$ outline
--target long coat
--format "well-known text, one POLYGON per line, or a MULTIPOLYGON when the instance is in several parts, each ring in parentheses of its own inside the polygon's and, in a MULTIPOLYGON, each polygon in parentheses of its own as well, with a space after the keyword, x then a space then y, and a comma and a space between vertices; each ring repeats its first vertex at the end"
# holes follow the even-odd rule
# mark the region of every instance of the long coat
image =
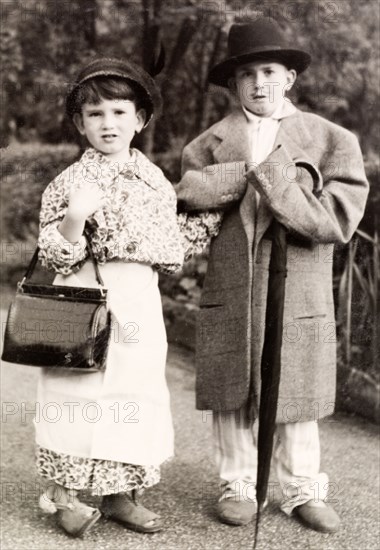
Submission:
POLYGON ((277 422, 310 421, 331 414, 334 410, 336 386, 336 335, 333 297, 332 270, 334 243, 348 243, 358 225, 364 212, 368 189, 361 152, 357 139, 352 133, 314 114, 302 112, 289 104, 285 109, 272 153, 258 166, 254 167, 248 183, 244 175, 251 166, 246 119, 242 111, 234 112, 207 130, 185 148, 183 156, 183 177, 177 187, 178 202, 187 211, 221 209, 225 211, 219 235, 211 242, 209 261, 202 294, 197 329, 196 363, 197 367, 197 409, 218 411, 237 410, 250 400, 257 404, 260 391, 260 369, 264 335, 268 272, 271 244, 271 222, 274 216, 288 229, 288 251, 283 344, 277 422), (319 170, 323 180, 323 191, 319 200, 312 194, 313 184, 310 173, 303 169, 296 169, 294 162, 301 159, 310 162, 319 170), (256 212, 256 191, 261 195, 256 212))

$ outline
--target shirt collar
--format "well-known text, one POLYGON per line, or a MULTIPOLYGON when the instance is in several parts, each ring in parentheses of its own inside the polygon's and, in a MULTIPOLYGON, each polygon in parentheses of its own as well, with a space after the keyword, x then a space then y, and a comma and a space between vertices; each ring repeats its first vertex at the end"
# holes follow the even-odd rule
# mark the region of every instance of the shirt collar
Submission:
POLYGON ((131 151, 131 157, 128 162, 124 163, 110 160, 99 151, 92 147, 86 149, 81 158, 81 162, 92 168, 97 169, 93 165, 101 165, 101 175, 114 179, 119 175, 124 176, 129 179, 138 179, 157 191, 157 185, 150 166, 151 163, 148 160, 138 149, 132 148, 131 151))
POLYGON ((131 150, 131 157, 128 161, 124 163, 119 161, 115 161, 102 154, 101 152, 92 147, 88 147, 84 152, 82 156, 81 160, 88 163, 92 162, 100 165, 106 169, 110 169, 116 173, 114 174, 124 173, 127 169, 132 167, 137 161, 136 154, 134 149, 131 150))
POLYGON ((296 112, 296 108, 287 97, 275 110, 270 117, 260 117, 249 111, 243 106, 242 107, 244 113, 248 121, 257 125, 260 121, 265 120, 280 120, 293 114, 296 112))

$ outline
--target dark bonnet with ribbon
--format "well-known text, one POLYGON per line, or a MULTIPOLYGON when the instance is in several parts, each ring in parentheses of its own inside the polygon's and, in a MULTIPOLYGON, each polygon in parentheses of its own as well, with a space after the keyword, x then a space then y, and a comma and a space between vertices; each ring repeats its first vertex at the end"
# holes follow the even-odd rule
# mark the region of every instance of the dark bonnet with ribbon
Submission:
POLYGON ((146 101, 144 102, 147 107, 147 125, 153 114, 157 115, 161 112, 162 106, 162 100, 160 91, 153 78, 144 70, 133 62, 109 57, 99 57, 88 63, 78 74, 66 97, 66 112, 71 119, 75 111, 75 104, 76 94, 81 85, 93 78, 104 76, 122 77, 131 84, 133 88, 143 95, 146 101))

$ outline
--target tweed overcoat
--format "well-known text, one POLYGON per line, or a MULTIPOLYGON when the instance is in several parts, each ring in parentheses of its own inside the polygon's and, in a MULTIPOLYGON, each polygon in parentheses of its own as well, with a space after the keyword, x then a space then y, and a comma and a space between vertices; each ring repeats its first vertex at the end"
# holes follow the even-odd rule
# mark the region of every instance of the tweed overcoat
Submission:
POLYGON ((211 243, 208 268, 204 283, 197 326, 196 366, 197 370, 196 388, 198 409, 218 411, 236 410, 250 402, 257 410, 260 391, 260 368, 264 334, 269 260, 271 247, 271 223, 274 216, 287 228, 288 252, 280 383, 277 422, 311 421, 329 415, 334 411, 336 384, 336 330, 333 298, 332 269, 334 243, 348 243, 362 218, 368 193, 368 187, 358 140, 352 133, 314 114, 302 112, 290 105, 291 109, 285 107, 273 151, 260 165, 251 166, 246 117, 241 110, 232 113, 199 136, 184 149, 181 182, 176 186, 180 208, 189 212, 224 209, 223 220, 219 234, 211 243), (322 196, 318 199, 312 194, 313 184, 309 171, 295 166, 296 160, 306 160, 318 169, 323 181, 322 196), (261 198, 256 209, 256 191, 261 198), (248 168, 250 177, 244 177, 248 168))

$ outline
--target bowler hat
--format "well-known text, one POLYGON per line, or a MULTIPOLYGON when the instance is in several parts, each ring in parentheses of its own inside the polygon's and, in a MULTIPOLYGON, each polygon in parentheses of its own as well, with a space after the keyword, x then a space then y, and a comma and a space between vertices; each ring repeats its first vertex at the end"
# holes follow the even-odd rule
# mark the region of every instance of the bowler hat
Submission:
POLYGON ((290 46, 283 32, 273 20, 261 18, 253 22, 233 24, 230 30, 228 38, 228 57, 222 62, 213 67, 209 74, 209 81, 214 84, 221 86, 228 87, 228 81, 230 77, 234 76, 234 71, 237 66, 252 61, 270 59, 280 62, 290 69, 295 69, 297 73, 303 72, 309 65, 311 61, 311 57, 307 52, 291 47, 290 46))
POLYGON ((114 76, 123 78, 141 93, 145 100, 147 113, 147 124, 154 113, 158 115, 162 107, 162 99, 159 89, 151 76, 141 68, 132 62, 115 58, 103 57, 99 57, 88 63, 78 74, 66 97, 66 112, 72 118, 75 108, 75 93, 80 86, 91 78, 103 76, 114 76))

